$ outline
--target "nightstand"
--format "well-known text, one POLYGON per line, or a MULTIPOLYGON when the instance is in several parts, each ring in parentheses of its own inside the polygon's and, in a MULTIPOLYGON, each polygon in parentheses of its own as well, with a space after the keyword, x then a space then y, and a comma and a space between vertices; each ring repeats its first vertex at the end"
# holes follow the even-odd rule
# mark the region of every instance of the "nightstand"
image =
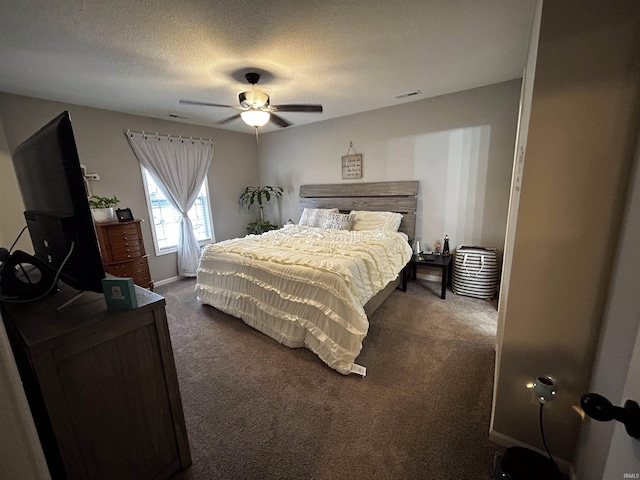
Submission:
POLYGON ((406 283, 409 276, 411 280, 415 280, 417 276, 417 265, 428 267, 440 269, 442 273, 441 290, 441 299, 446 299, 446 289, 449 277, 452 255, 421 254, 420 256, 414 254, 408 264, 403 271, 402 286, 403 291, 406 291, 406 283))

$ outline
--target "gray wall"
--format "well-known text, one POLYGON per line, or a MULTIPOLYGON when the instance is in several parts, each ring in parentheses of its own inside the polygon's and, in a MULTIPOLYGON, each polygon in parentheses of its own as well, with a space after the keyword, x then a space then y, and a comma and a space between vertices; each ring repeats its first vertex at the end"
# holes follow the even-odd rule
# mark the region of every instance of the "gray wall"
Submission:
MULTIPOLYGON (((102 180, 92 183, 93 194, 105 196, 117 196, 121 201, 120 207, 130 207, 135 217, 146 220, 142 227, 149 259, 152 280, 157 281, 177 276, 176 253, 155 256, 139 164, 124 134, 127 129, 175 136, 212 138, 215 143, 215 152, 208 176, 214 230, 216 241, 246 235, 246 225, 252 218, 238 203, 239 195, 246 185, 258 182, 258 164, 255 137, 251 135, 132 115, 0 93, 0 122, 4 128, 6 143, 0 140, 0 167, 4 173, 0 182, 0 201, 2 205, 0 236, 1 245, 10 245, 24 224, 23 207, 9 155, 23 140, 64 110, 70 111, 80 159, 90 173, 98 173, 102 180)), ((20 246, 23 250, 32 251, 26 234, 20 246)))
MULTIPOLYGON (((494 398, 493 430, 501 435, 543 449, 538 422, 538 408, 526 386, 536 375, 547 374, 557 378, 559 389, 556 399, 545 412, 545 432, 552 451, 559 457, 572 461, 583 420, 575 410, 582 394, 588 391, 615 258, 625 199, 639 131, 640 93, 639 58, 640 4, 632 0, 619 0, 612 2, 590 2, 586 8, 583 2, 545 2, 543 7, 524 168, 513 249, 513 259, 501 342, 498 347, 497 382, 494 398)), ((638 314, 617 324, 621 327, 607 341, 617 353, 617 360, 600 360, 595 366, 614 388, 613 396, 619 396, 626 379, 628 362, 634 347, 638 314)), ((607 449, 608 438, 599 437, 600 448, 607 449)), ((636 279, 640 274, 636 268, 630 276, 636 279)), ((593 455, 588 461, 597 464, 593 455)))
MULTIPOLYGON (((640 312, 640 297, 638 293, 638 279, 640 275, 640 255, 636 252, 640 241, 640 144, 636 151, 635 170, 626 208, 622 234, 616 249, 615 264, 592 380, 589 390, 604 395, 615 405, 623 406, 625 400, 630 399, 640 402, 640 312)), ((640 473, 640 442, 628 436, 622 424, 617 422, 600 422, 587 419, 580 433, 576 463, 577 474, 581 480, 595 480, 613 478, 624 478, 623 473, 640 473)))
MULTIPOLYGON (((237 205, 238 195, 246 185, 259 183, 285 187, 285 194, 279 202, 270 202, 265 211, 266 217, 281 225, 289 218, 298 219, 298 189, 302 183, 341 182, 341 156, 346 154, 350 141, 363 157, 363 181, 420 180, 417 233, 424 245, 431 245, 449 235, 452 247, 459 244, 481 244, 503 250, 520 84, 520 79, 500 84, 261 135, 259 144, 249 135, 0 93, 0 118, 3 122, 7 144, 3 150, 0 142, 0 162, 10 165, 9 151, 65 108, 71 112, 80 158, 90 172, 100 174, 102 180, 92 183, 93 193, 117 197, 140 218, 148 218, 138 164, 123 133, 126 129, 176 135, 213 138, 216 143, 214 158, 209 177, 216 240, 244 235, 246 224, 254 217, 237 205)), ((6 244, 13 239, 23 224, 22 208, 11 168, 2 195, 2 202, 12 206, 5 215, 0 239, 6 244)), ((150 225, 146 221, 143 227, 153 280, 157 281, 175 276, 175 254, 156 257, 153 253, 150 225)), ((26 236, 21 248, 29 250, 26 236)))
POLYGON ((515 80, 485 87, 269 133, 259 138, 260 182, 283 186, 287 192, 280 205, 281 211, 274 210, 272 214, 282 223, 289 218, 299 219, 297 194, 301 183, 348 183, 341 176, 341 156, 346 155, 351 141, 356 152, 363 155, 362 179, 349 182, 367 182, 397 180, 420 180, 416 236, 428 247, 449 234, 452 247, 461 244, 480 244, 502 250, 504 243, 521 80, 515 80))
MULTIPOLYGON (((622 406, 628 398, 640 403, 640 328, 640 298, 637 287, 640 274, 640 256, 636 253, 640 240, 640 146, 636 152, 635 175, 626 210, 624 228, 616 253, 616 260, 603 332, 600 341, 596 366, 590 390, 603 394, 615 405, 622 406)), ((618 422, 600 422, 588 420, 580 435, 576 469, 581 480, 598 480, 602 478, 624 478, 625 473, 640 473, 640 442, 628 435, 623 425, 618 422), (603 476, 597 476, 603 465, 595 460, 605 457, 603 476), (609 444, 609 448, 602 447, 609 444)))

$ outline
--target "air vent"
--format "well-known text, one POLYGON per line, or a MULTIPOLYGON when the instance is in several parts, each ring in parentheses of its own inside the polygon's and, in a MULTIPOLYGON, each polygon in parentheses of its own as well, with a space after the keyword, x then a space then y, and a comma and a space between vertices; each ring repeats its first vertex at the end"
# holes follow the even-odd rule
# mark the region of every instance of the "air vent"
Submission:
POLYGON ((396 99, 399 99, 413 96, 422 94, 423 93, 419 90, 416 90, 414 91, 400 94, 395 96, 396 99))

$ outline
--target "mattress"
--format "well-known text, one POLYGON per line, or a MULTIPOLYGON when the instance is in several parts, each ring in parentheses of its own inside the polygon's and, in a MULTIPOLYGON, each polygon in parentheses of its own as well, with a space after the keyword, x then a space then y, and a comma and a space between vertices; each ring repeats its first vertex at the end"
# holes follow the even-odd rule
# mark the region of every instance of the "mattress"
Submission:
POLYGON ((288 225, 281 229, 211 244, 204 248, 197 275, 196 291, 200 301, 241 319, 249 325, 290 348, 307 347, 330 367, 345 375, 354 372, 363 373, 362 367, 354 363, 361 350, 369 325, 363 306, 390 282, 396 279, 409 260, 412 253, 405 234, 378 230, 360 231, 332 230, 296 225, 288 225))

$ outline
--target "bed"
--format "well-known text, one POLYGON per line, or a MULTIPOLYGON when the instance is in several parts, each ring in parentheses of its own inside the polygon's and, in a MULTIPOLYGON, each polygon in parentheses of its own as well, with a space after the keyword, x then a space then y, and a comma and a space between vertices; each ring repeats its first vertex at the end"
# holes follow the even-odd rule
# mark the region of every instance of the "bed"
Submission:
POLYGON ((250 235, 209 245, 203 249, 197 276, 196 291, 200 301, 241 319, 247 324, 290 348, 308 348, 330 367, 344 375, 352 373, 366 375, 366 368, 355 362, 369 327, 368 317, 398 286, 402 271, 411 257, 410 243, 413 239, 415 230, 415 212, 418 181, 345 184, 305 185, 300 187, 300 224, 291 225, 259 235, 250 235), (354 221, 351 227, 340 222, 354 221))

